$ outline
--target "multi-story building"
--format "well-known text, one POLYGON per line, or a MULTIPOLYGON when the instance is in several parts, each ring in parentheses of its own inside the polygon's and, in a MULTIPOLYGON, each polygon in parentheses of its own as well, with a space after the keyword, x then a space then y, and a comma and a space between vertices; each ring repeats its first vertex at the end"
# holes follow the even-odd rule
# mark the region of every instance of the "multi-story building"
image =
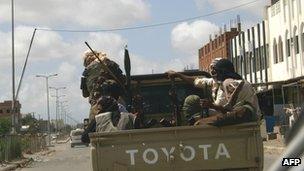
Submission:
POLYGON ((304 61, 303 57, 304 47, 304 29, 303 31, 304 23, 304 5, 302 0, 273 0, 271 4, 267 9, 267 17, 269 34, 268 35, 270 50, 269 67, 270 65, 269 76, 269 81, 279 81, 286 80, 299 77, 304 75, 304 61))
POLYGON ((240 34, 231 39, 230 44, 231 45, 230 56, 231 61, 234 63, 235 69, 241 76, 251 83, 263 83, 268 82, 269 63, 268 58, 269 60, 269 48, 267 36, 267 21, 263 21, 262 23, 259 23, 255 26, 246 30, 247 31, 241 31, 240 34), (268 68, 267 70, 264 68, 268 68))
POLYGON ((240 29, 241 31, 241 26, 240 21, 238 16, 238 27, 236 28, 232 28, 232 26, 228 32, 226 29, 226 25, 224 28, 222 33, 222 28, 219 32, 219 34, 214 36, 213 40, 211 35, 210 37, 210 41, 201 48, 199 50, 199 69, 203 71, 209 71, 209 67, 213 59, 220 57, 224 58, 228 58, 230 54, 230 48, 231 48, 229 43, 232 38, 239 34, 240 29))
POLYGON ((302 0, 271 0, 270 5, 265 8, 265 16, 264 21, 251 28, 232 39, 230 43, 232 45, 231 54, 236 70, 246 79, 258 87, 267 85, 267 94, 271 96, 271 102, 273 105, 274 115, 279 115, 284 113, 284 108, 292 106, 295 107, 303 107, 304 93, 303 85, 304 73, 304 5, 302 0))
MULTIPOLYGON (((12 112, 11 110, 12 108, 12 101, 5 101, 1 103, 0 104, 0 117, 6 117, 11 116, 12 112)), ((21 105, 18 100, 17 102, 16 100, 16 113, 18 116, 19 119, 21 115, 20 114, 21 105)))

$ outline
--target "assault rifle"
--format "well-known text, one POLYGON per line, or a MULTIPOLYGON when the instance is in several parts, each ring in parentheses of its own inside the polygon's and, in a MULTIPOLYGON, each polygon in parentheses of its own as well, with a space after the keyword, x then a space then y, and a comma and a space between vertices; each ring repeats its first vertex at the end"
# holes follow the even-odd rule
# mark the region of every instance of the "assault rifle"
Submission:
POLYGON ((170 123, 173 124, 175 126, 181 126, 181 116, 179 106, 179 101, 177 95, 176 89, 175 80, 174 78, 170 78, 171 84, 171 89, 169 91, 169 95, 171 100, 172 106, 172 111, 174 123, 170 123))

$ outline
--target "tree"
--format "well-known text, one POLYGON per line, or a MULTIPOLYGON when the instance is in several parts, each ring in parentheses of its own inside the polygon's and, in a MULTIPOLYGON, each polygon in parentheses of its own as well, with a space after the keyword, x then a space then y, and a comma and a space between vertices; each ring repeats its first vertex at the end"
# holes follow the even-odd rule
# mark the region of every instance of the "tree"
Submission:
POLYGON ((4 117, 0 118, 0 135, 6 134, 9 133, 11 126, 11 122, 10 117, 4 117))
POLYGON ((21 119, 21 124, 24 125, 29 125, 29 128, 28 132, 33 133, 37 132, 39 128, 38 122, 37 119, 34 118, 31 114, 27 114, 26 116, 21 119))

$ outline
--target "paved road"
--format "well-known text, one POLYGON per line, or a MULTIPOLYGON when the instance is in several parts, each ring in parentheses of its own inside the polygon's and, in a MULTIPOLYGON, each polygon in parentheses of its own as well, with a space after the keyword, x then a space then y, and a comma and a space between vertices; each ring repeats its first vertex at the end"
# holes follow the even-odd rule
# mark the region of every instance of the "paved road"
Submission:
POLYGON ((272 164, 279 158, 279 154, 271 154, 265 153, 264 156, 264 171, 265 171, 269 170, 267 169, 270 168, 271 164, 272 164))
POLYGON ((81 146, 77 147, 71 148, 69 143, 65 143, 67 144, 59 144, 54 147, 55 151, 55 152, 51 153, 47 156, 40 156, 34 157, 34 160, 39 160, 37 161, 32 163, 28 168, 23 168, 18 170, 27 171, 69 171, 67 170, 79 171, 92 170, 90 156, 90 147, 81 146))
MULTIPOLYGON (((59 144, 54 147, 56 151, 47 156, 34 157, 36 161, 26 168, 19 169, 19 170, 24 171, 65 171, 70 170, 77 171, 92 170, 90 158, 90 147, 79 147, 71 148, 69 143, 65 143, 67 144, 59 144)), ((265 153, 264 158, 264 170, 267 171, 267 170, 272 163, 279 157, 279 153, 265 153)))

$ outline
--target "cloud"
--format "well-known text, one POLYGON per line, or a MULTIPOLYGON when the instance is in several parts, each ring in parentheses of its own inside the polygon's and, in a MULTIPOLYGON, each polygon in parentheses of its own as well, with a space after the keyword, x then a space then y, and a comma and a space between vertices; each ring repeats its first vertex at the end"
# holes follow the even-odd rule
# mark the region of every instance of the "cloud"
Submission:
POLYGON ((209 35, 214 33, 214 32, 218 31, 218 27, 214 24, 210 22, 202 20, 200 20, 190 23, 184 22, 174 27, 171 33, 171 43, 173 48, 183 54, 181 55, 185 57, 178 58, 185 64, 195 64, 197 63, 197 59, 198 49, 209 40, 209 35))
MULTIPOLYGON (((75 48, 71 43, 65 42, 61 36, 57 33, 53 32, 41 32, 37 31, 35 36, 32 48, 30 55, 30 61, 46 61, 51 59, 60 58, 66 58, 70 54, 69 50, 75 48)), ((20 65, 24 62, 30 42, 34 30, 32 27, 24 26, 17 26, 15 30, 15 55, 16 65, 20 65)), ((2 42, 0 45, 0 52, 1 50, 0 59, 0 68, 11 64, 11 32, 5 32, 0 30, 0 38, 2 42)))
MULTIPOLYGON (((16 22, 38 26, 68 26, 99 27, 106 27, 104 28, 123 26, 134 23, 136 21, 144 21, 150 18, 149 5, 143 0, 85 0, 44 0, 28 0, 24 1, 15 1, 15 10, 16 22)), ((10 1, 0 1, 0 22, 9 22, 11 18, 10 7, 10 1)))
MULTIPOLYGON (((226 1, 220 0, 194 0, 195 3, 198 9, 202 11, 207 9, 211 7, 213 10, 217 11, 230 8, 235 7, 239 5, 251 2, 250 0, 224 0, 226 1)), ((253 15, 261 17, 263 14, 263 8, 267 3, 267 1, 261 0, 249 5, 236 9, 234 10, 237 11, 248 13, 252 15, 253 13, 253 15)))
MULTIPOLYGON (((77 118, 82 118, 86 117, 89 109, 89 105, 86 99, 81 96, 81 90, 79 89, 80 81, 80 75, 78 70, 75 64, 64 61, 56 68, 55 68, 53 73, 59 73, 57 77, 53 77, 49 79, 49 86, 56 87, 65 87, 67 88, 59 91, 59 95, 65 95, 64 97, 60 97, 59 101, 67 101, 67 109, 72 117, 77 118)), ((47 118, 46 109, 46 83, 45 79, 40 78, 36 78, 33 74, 29 74, 29 75, 25 77, 23 85, 20 92, 19 99, 22 105, 22 113, 32 112, 34 111, 42 117, 46 119, 47 118)), ((49 90, 50 98, 49 97, 50 104, 50 114, 52 119, 55 118, 55 91, 51 89, 49 90)))
MULTIPOLYGON (((46 99, 45 80, 34 76, 37 74, 45 74, 58 73, 58 76, 49 79, 49 86, 60 87, 64 86, 68 89, 60 91, 67 96, 63 99, 68 101, 69 109, 72 117, 78 118, 83 118, 88 116, 89 105, 87 99, 82 97, 80 87, 80 78, 83 70, 82 61, 83 52, 88 49, 83 43, 86 39, 94 49, 101 50, 107 54, 109 58, 118 63, 123 71, 124 50, 124 46, 128 43, 127 39, 116 33, 95 33, 85 34, 75 38, 70 39, 66 39, 60 34, 52 32, 44 32, 38 31, 33 46, 32 52, 30 55, 28 66, 19 95, 19 99, 22 105, 21 113, 34 112, 44 118, 47 118, 46 111, 46 99)), ((153 71, 163 72, 169 69, 179 69, 183 67, 182 62, 178 59, 147 58, 146 56, 142 56, 130 51, 132 70, 132 74, 149 74, 153 71)), ((0 100, 4 100, 11 99, 10 81, 8 85, 7 80, 10 80, 10 41, 9 32, 0 31, 0 36, 4 37, 4 44, 0 45, 0 49, 3 49, 3 53, 0 55, 1 59, 7 59, 7 65, 3 65, 0 69, 0 77, 5 79, 0 79, 0 100)), ((20 26, 15 30, 18 35, 16 38, 17 41, 16 52, 18 58, 17 69, 22 66, 26 51, 30 40, 30 36, 32 32, 32 27, 20 26)), ((55 99, 50 97, 50 108, 51 118, 55 118, 55 99)), ((19 72, 17 72, 17 82, 19 79, 19 72)), ((54 91, 50 91, 50 95, 54 95, 54 91)))
MULTIPOLYGON (((107 54, 110 59, 113 60, 119 64, 122 70, 124 70, 124 46, 129 42, 119 34, 111 33, 91 33, 88 38, 90 43, 92 47, 99 50, 103 50, 103 52, 107 54)), ((136 54, 129 50, 131 62, 131 68, 132 66, 131 73, 133 75, 144 74, 148 74, 152 73, 152 69, 155 72, 164 72, 168 70, 168 67, 174 69, 178 69, 183 68, 179 60, 177 59, 162 59, 161 57, 157 57, 151 58, 147 56, 141 56, 136 54)))

